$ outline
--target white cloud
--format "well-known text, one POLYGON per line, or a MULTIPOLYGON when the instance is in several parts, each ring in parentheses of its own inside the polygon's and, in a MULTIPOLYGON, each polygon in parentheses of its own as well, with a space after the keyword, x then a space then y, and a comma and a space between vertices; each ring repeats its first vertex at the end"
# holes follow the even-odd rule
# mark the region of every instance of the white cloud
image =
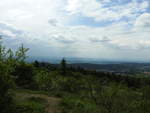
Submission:
POLYGON ((54 18, 62 20, 62 15, 61 13, 63 9, 63 7, 61 7, 63 3, 63 1, 61 0, 25 0, 1 0, 0 5, 0 21, 3 21, 11 24, 15 26, 20 29, 22 29, 28 31, 38 32, 48 28, 48 22, 50 18, 54 18))
POLYGON ((150 13, 145 13, 141 15, 136 19, 135 26, 137 29, 149 29, 150 31, 150 13))
POLYGON ((68 0, 68 5, 66 9, 68 11, 72 14, 76 13, 80 13, 85 16, 94 18, 97 21, 115 20, 115 21, 120 19, 124 17, 130 18, 130 19, 134 18, 139 15, 139 12, 145 12, 149 5, 148 1, 144 1, 140 3, 135 1, 129 2, 131 3, 121 5, 117 5, 105 7, 103 7, 109 3, 110 4, 112 3, 109 1, 105 2, 103 1, 91 0, 68 0))
POLYGON ((1 30, 1 33, 6 35, 10 37, 15 37, 17 36, 10 31, 8 30, 1 30))
POLYGON ((64 35, 60 35, 54 34, 56 35, 51 35, 51 41, 56 41, 54 42, 58 43, 67 44, 65 45, 69 44, 73 44, 77 41, 75 39, 67 37, 62 36, 64 35))
POLYGON ((49 19, 49 21, 48 21, 51 26, 55 26, 55 28, 58 24, 58 21, 56 19, 52 18, 53 19, 49 19))
POLYGON ((6 39, 7 45, 11 45, 16 46, 19 44, 23 43, 31 49, 31 55, 45 55, 62 56, 89 57, 94 57, 100 58, 104 57, 108 58, 113 57, 113 58, 128 57, 128 58, 140 55, 140 52, 145 51, 141 57, 145 59, 145 55, 149 55, 150 51, 148 50, 150 46, 149 40, 150 32, 149 33, 150 28, 148 27, 150 23, 150 13, 145 13, 148 6, 148 2, 146 1, 140 2, 140 3, 135 0, 126 4, 118 5, 111 5, 111 0, 102 0, 98 2, 97 0, 64 0, 66 1, 58 0, 9 0, 1 0, 0 7, 0 21, 2 21, 0 24, 0 35, 3 35, 8 38, 6 39), (81 14, 86 17, 90 17, 97 21, 108 20, 115 20, 116 22, 110 24, 106 26, 96 27, 89 27, 89 25, 67 26, 65 25, 70 18, 75 18, 76 14, 81 14), (118 20, 124 17, 129 19, 129 22, 122 21, 116 21, 118 20), (106 7, 109 3, 110 7, 106 7), (134 23, 134 25, 128 25, 134 23), (63 11, 66 10, 67 12, 63 11))
POLYGON ((93 37, 89 39, 91 40, 89 41, 98 43, 100 42, 103 43, 107 43, 111 40, 107 37, 105 36, 101 38, 97 37, 93 37))

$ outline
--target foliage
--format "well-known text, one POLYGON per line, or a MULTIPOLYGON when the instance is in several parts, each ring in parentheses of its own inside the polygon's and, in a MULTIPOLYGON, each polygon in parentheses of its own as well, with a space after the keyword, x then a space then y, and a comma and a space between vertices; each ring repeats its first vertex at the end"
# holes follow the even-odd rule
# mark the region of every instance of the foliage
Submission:
POLYGON ((25 88, 30 88, 31 89, 36 88, 35 83, 33 79, 35 75, 35 71, 34 67, 30 64, 22 63, 22 62, 16 65, 12 74, 13 74, 14 77, 15 75, 16 80, 16 84, 17 84, 25 88))
POLYGON ((13 101, 12 96, 10 89, 11 88, 12 88, 14 84, 13 85, 13 80, 11 76, 10 77, 11 68, 9 67, 10 66, 4 63, 6 60, 6 58, 5 58, 8 54, 3 46, 0 45, 0 107, 1 113, 8 113, 12 112, 13 113, 14 111, 13 101))
POLYGON ((62 75, 66 75, 66 60, 63 58, 61 62, 61 71, 62 75))
POLYGON ((31 98, 18 104, 16 108, 17 110, 16 109, 17 113, 46 113, 45 111, 45 107, 44 102, 46 101, 40 98, 31 98))
POLYGON ((116 75, 113 73, 108 73, 100 72, 89 70, 85 70, 81 68, 77 68, 69 67, 68 66, 65 59, 62 59, 60 65, 54 65, 47 63, 36 61, 33 63, 28 63, 24 61, 27 57, 26 53, 28 49, 23 47, 23 45, 16 51, 11 50, 4 47, 0 43, 0 112, 3 113, 45 113, 45 107, 44 102, 41 98, 37 98, 33 97, 19 102, 14 101, 13 97, 12 90, 14 90, 14 86, 21 88, 36 90, 40 92, 41 91, 45 92, 49 94, 52 94, 62 99, 60 106, 63 113, 150 113, 150 77, 145 78, 143 77, 138 78, 133 76, 128 76, 116 75))
POLYGON ((13 85, 13 81, 12 79, 8 74, 7 70, 7 66, 3 64, 0 62, 0 107, 1 113, 8 113, 12 112, 13 113, 14 109, 12 96, 10 89, 10 87, 11 89, 13 85))
MULTIPOLYGON (((20 54, 16 54, 16 57, 14 54, 12 50, 10 49, 6 49, 4 46, 3 47, 1 43, 0 45, 0 112, 3 113, 11 113, 9 112, 13 113, 13 112, 15 113, 15 106, 12 96, 13 95, 11 89, 13 88, 14 84, 14 80, 15 78, 11 75, 14 70, 14 67, 17 61, 19 62, 19 59, 23 59, 25 55, 25 50, 24 52, 23 50, 24 54, 21 54, 22 53, 21 50, 19 50, 15 53, 20 53, 20 54)), ((22 47, 23 49, 23 46, 22 47)))
POLYGON ((62 106, 62 112, 65 113, 96 113, 100 112, 100 110, 96 104, 91 102, 88 100, 84 100, 74 97, 66 97, 68 98, 64 98, 61 103, 60 105, 62 106))

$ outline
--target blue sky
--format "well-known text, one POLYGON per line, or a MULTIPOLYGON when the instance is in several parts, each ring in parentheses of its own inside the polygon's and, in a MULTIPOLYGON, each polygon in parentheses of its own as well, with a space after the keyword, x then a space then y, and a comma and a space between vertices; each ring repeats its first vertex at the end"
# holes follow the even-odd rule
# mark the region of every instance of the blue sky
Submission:
POLYGON ((0 5, 0 35, 3 35, 3 43, 7 46, 13 48, 17 48, 22 42, 25 46, 31 48, 29 53, 31 56, 52 57, 75 57, 107 59, 111 59, 118 60, 122 59, 127 60, 131 60, 150 61, 150 1, 148 0, 12 0, 1 0, 0 5))

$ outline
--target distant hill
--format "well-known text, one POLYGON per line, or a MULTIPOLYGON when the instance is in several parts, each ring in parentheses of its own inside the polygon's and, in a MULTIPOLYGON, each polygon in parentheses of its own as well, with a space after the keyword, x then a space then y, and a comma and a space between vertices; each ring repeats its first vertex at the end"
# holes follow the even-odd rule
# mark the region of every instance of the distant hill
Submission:
POLYGON ((72 64, 77 63, 81 64, 79 63, 84 64, 84 63, 87 64, 115 64, 130 63, 144 63, 146 62, 132 61, 118 60, 101 59, 91 58, 80 58, 66 57, 39 57, 35 56, 37 57, 31 56, 33 57, 29 57, 27 60, 27 61, 32 62, 36 60, 46 62, 57 64, 61 62, 60 61, 64 58, 68 61, 66 62, 70 64, 74 63, 72 64))
MULTIPOLYGON (((84 58, 65 58, 69 67, 75 67, 75 68, 79 67, 90 70, 104 71, 109 72, 114 72, 125 73, 129 73, 150 72, 150 63, 140 62, 121 61, 112 61, 104 59, 100 59, 84 58)), ((59 64, 62 59, 63 58, 56 58, 40 57, 30 57, 26 60, 29 62, 35 62, 33 61, 37 60, 41 62, 46 62, 51 64, 55 64, 55 65, 59 64)))
POLYGON ((75 67, 79 67, 90 70, 104 71, 119 72, 139 72, 150 71, 150 63, 124 63, 108 64, 98 64, 82 63, 73 63, 75 64, 70 64, 70 66, 75 67))

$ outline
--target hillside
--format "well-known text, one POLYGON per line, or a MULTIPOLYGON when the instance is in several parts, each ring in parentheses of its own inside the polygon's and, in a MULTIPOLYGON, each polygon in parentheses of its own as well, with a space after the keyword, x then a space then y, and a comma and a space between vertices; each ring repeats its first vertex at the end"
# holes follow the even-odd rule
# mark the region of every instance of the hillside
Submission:
MULTIPOLYGON (((127 73, 126 69, 136 68, 149 67, 149 64, 91 64, 68 64, 64 57, 59 64, 52 64, 45 62, 40 62, 36 60, 35 62, 26 62, 27 57, 26 53, 29 49, 22 46, 16 51, 12 51, 11 49, 7 49, 3 46, 0 46, 0 113, 142 113, 150 113, 150 95, 149 97, 150 89, 150 76, 144 77, 142 72, 137 77, 135 73, 123 75, 115 73, 109 71, 116 69, 121 71, 121 69, 125 70, 127 73), (104 71, 97 71, 97 69, 107 69, 104 71)), ((148 75, 147 73, 144 74, 148 75)))

